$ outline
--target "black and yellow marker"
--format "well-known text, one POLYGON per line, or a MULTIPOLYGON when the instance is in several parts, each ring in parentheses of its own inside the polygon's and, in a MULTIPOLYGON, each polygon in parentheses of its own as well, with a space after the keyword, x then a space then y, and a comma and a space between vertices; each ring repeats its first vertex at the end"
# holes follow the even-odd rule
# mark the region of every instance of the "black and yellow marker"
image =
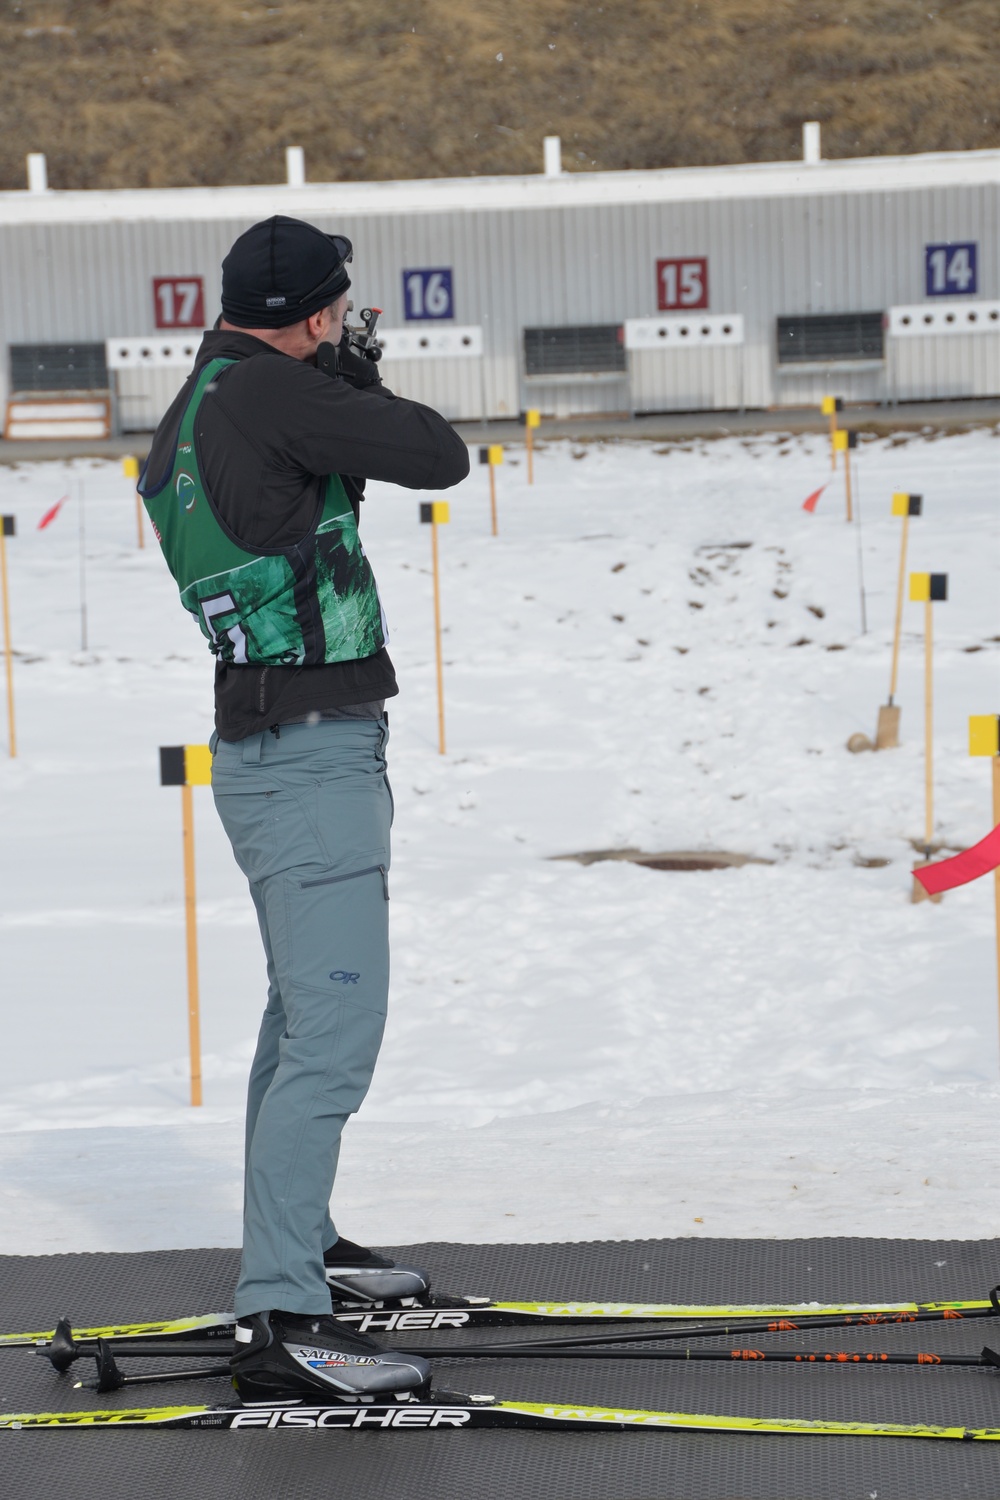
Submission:
POLYGON ((846 520, 850 523, 853 519, 852 488, 850 453, 857 448, 858 436, 856 431, 844 429, 835 429, 833 433, 834 450, 844 453, 846 512, 846 520))
POLYGON ((439 525, 450 523, 450 507, 447 501, 420 502, 420 522, 431 526, 434 603, 435 648, 438 706, 439 751, 442 755, 446 753, 443 682, 443 665, 441 635, 440 582, 437 531, 439 525))
POLYGON ((200 1016, 197 939, 193 801, 191 787, 211 784, 212 756, 208 745, 184 745, 159 748, 161 786, 180 786, 182 795, 183 852, 185 892, 185 912, 188 994, 189 1041, 192 1107, 202 1105, 202 1078, 200 1040, 200 1016))
POLYGON ((843 408, 843 399, 831 396, 822 397, 821 406, 821 413, 829 417, 831 455, 831 470, 835 472, 837 448, 835 437, 837 430, 837 415, 843 408))
POLYGON ((529 485, 533 485, 533 450, 534 430, 540 426, 541 420, 541 412, 536 409, 528 409, 525 413, 525 434, 526 446, 527 480, 529 485))
POLYGON ((896 492, 892 494, 891 515, 902 518, 900 559, 898 576, 889 695, 887 705, 880 706, 875 746, 876 750, 899 747, 900 708, 894 702, 898 678, 898 669, 907 557, 909 519, 922 516, 922 495, 896 492))
MULTIPOLYGON (((941 573, 910 573, 909 578, 909 596, 911 601, 924 602, 925 670, 925 833, 924 845, 926 855, 930 856, 933 834, 933 603, 948 601, 948 575, 941 573)), ((915 894, 915 899, 923 898, 915 894)))
POLYGON ((488 465, 489 471, 491 513, 492 535, 498 536, 495 472, 496 467, 502 464, 504 460, 504 450, 502 445, 496 444, 479 447, 479 461, 481 465, 488 465))
MULTIPOLYGON (((992 764, 992 813, 994 827, 1000 827, 1000 714, 969 716, 969 752, 972 757, 990 757, 992 764)), ((995 925, 998 986, 998 1004, 1000 1004, 1000 866, 993 871, 994 885, 995 925)))
POLYGON ((8 577, 6 555, 6 538, 16 536, 16 521, 14 515, 3 515, 0 519, 0 590, 2 594, 2 604, 8 719, 9 754, 12 759, 17 754, 15 717, 8 577))

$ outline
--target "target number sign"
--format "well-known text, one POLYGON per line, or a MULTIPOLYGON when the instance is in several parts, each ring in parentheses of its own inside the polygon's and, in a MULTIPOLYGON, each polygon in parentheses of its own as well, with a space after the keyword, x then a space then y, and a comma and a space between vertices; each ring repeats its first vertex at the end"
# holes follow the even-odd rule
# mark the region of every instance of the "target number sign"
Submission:
POLYGON ((404 312, 406 321, 419 321, 449 319, 453 318, 452 268, 405 269, 402 274, 404 312))
POLYGON ((199 276, 165 277, 152 278, 155 325, 157 329, 200 328, 205 327, 203 278, 199 276))
POLYGON ((948 242, 941 244, 933 244, 925 246, 925 292, 928 297, 939 296, 974 295, 978 292, 977 263, 977 242, 948 242))
POLYGON ((709 304, 708 259, 703 258, 688 258, 662 259, 656 261, 657 293, 657 306, 659 311, 707 309, 709 304))

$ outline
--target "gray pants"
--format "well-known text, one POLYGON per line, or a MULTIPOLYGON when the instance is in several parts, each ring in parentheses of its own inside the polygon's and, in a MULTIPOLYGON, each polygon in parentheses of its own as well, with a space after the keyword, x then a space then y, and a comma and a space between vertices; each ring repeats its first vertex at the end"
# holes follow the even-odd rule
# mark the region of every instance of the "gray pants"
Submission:
POLYGON ((274 1308, 305 1315, 330 1312, 321 1254, 338 1238, 328 1212, 343 1126, 367 1094, 383 1033, 388 992, 388 880, 392 799, 385 773, 385 720, 333 720, 285 727, 237 742, 214 741, 213 788, 216 806, 240 867, 248 878, 266 954, 269 991, 248 1087, 243 1258, 234 1309, 239 1316, 274 1308))

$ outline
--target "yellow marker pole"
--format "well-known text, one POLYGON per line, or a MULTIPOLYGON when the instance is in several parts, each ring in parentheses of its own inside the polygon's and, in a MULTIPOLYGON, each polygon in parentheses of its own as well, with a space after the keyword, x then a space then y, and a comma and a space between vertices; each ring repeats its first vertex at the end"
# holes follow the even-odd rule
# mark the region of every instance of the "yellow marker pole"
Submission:
POLYGON ((933 603, 948 600, 947 574, 913 573, 910 577, 910 600, 924 603, 925 667, 924 673, 925 691, 925 832, 924 843, 925 853, 930 856, 933 837, 933 603))
POLYGON ((922 515, 922 496, 898 492, 892 495, 892 515, 902 517, 901 542, 895 613, 889 694, 887 704, 879 706, 875 748, 880 749, 899 747, 899 733, 900 709, 894 702, 897 687, 903 605, 905 590, 909 518, 922 515))
POLYGON ((925 695, 925 842, 926 853, 930 856, 933 837, 933 661, 933 608, 929 596, 925 603, 925 669, 924 673, 925 695))
POLYGON ((846 511, 846 519, 849 524, 853 519, 850 451, 857 446, 857 432, 839 429, 833 433, 833 439, 836 450, 844 453, 846 511))
MULTIPOLYGON (((994 872, 994 888, 998 985, 998 1008, 1000 1008, 1000 866, 994 872)), ((1000 753, 995 753, 992 758, 992 797, 994 826, 1000 825, 1000 753)), ((998 721, 998 730, 1000 730, 1000 721, 998 721)))
MULTIPOLYGON (((989 757, 992 762, 992 810, 994 827, 1000 826, 1000 715, 978 715, 969 717, 969 752, 971 756, 989 757)), ((994 872, 994 898, 998 991, 998 1008, 1000 1008, 1000 866, 994 872)))
MULTIPOLYGON (((125 456, 122 460, 123 475, 134 482, 138 480, 140 471, 138 459, 134 456, 125 456)), ((138 549, 144 549, 143 504, 140 496, 136 490, 136 507, 137 539, 138 549)))
POLYGON ((11 758, 16 758, 17 753, 14 696, 8 577, 6 555, 6 537, 15 535, 15 516, 0 516, 0 587, 2 587, 2 604, 8 716, 9 754, 11 758))
POLYGON ((200 1007, 198 965, 196 902, 193 799, 191 786, 186 784, 181 787, 182 803, 186 944, 188 992, 188 1011, 191 1106, 202 1106, 202 1086, 200 1032, 200 1007))
POLYGON ((480 464, 487 464, 489 468, 490 496, 492 533, 494 537, 498 535, 495 476, 494 471, 497 466, 503 463, 503 455, 504 451, 502 445, 491 445, 480 447, 479 458, 480 464))
POLYGON ((527 468, 527 479, 529 485, 533 485, 533 432, 540 424, 540 412, 536 409, 528 409, 525 414, 525 425, 527 468))
POLYGON ((179 785, 181 789, 187 976, 191 1106, 202 1106, 202 1082, 195 867, 193 786, 210 784, 212 760, 210 749, 206 744, 160 748, 161 785, 179 785))
POLYGON ((842 408, 842 399, 828 396, 821 399, 821 412, 829 417, 831 456, 831 471, 835 471, 837 448, 836 440, 837 426, 837 414, 842 408))
POLYGON ((441 636, 440 585, 439 557, 437 532, 439 524, 447 524, 450 519, 450 509, 448 501, 421 502, 420 517, 422 523, 429 523, 431 527, 436 669, 438 708, 439 752, 443 756, 446 752, 444 702, 442 641, 441 636))
POLYGON ((904 593, 906 562, 908 546, 909 504, 909 495, 893 495, 893 514, 898 514, 896 506, 897 499, 904 501, 906 505, 902 512, 901 546, 897 588, 890 684, 888 703, 893 704, 898 678, 898 666, 904 593))

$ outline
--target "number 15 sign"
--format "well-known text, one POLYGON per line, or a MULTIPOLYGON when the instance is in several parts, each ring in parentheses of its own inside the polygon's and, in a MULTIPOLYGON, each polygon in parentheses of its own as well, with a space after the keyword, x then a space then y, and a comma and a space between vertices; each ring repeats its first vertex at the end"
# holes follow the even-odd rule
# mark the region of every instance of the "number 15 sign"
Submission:
POLYGON ((159 329, 184 328, 202 328, 205 324, 203 279, 199 276, 153 278, 153 293, 155 325, 159 329))
POLYGON ((659 311, 707 309, 709 305, 708 260, 704 258, 662 259, 656 261, 657 289, 657 305, 659 311))

